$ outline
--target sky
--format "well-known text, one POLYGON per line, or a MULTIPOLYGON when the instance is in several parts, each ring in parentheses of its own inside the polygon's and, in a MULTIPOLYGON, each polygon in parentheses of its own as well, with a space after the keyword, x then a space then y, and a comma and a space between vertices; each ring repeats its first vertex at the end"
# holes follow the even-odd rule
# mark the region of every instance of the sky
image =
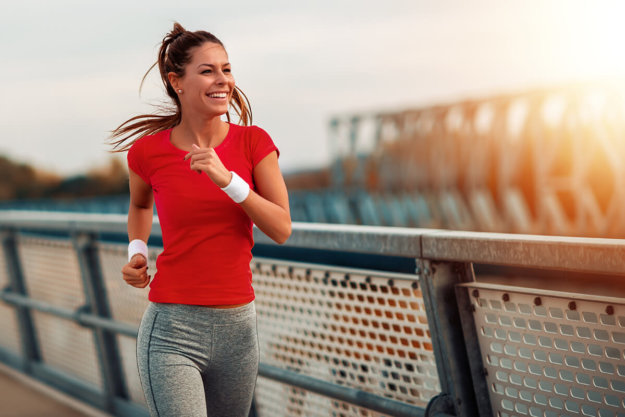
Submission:
POLYGON ((283 1, 279 0, 183 1, 138 0, 128 1, 1 1, 0 38, 2 93, 0 100, 0 154, 63 175, 73 175, 108 164, 110 147, 106 142, 109 132, 131 116, 152 111, 165 97, 156 72, 150 74, 140 95, 139 86, 143 74, 154 63, 160 42, 176 20, 189 30, 208 30, 222 40, 228 52, 237 84, 247 94, 252 104, 254 123, 267 130, 281 150, 280 164, 284 172, 321 167, 330 162, 332 146, 328 141, 328 120, 335 115, 415 107, 568 83, 624 78, 625 54, 620 46, 625 36, 625 2, 603 0, 489 0, 283 1))

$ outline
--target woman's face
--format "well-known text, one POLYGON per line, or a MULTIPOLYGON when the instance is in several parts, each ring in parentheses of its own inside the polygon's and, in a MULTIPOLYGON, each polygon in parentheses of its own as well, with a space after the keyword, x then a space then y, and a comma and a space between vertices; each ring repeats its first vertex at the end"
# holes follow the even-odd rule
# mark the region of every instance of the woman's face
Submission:
POLYGON ((191 50, 191 59, 185 68, 185 76, 177 77, 174 73, 170 73, 170 81, 178 94, 182 107, 183 112, 189 111, 203 114, 210 117, 225 114, 228 110, 228 106, 235 86, 235 82, 231 72, 231 68, 226 51, 221 45, 209 41, 191 50), (180 88, 183 92, 179 93, 180 88))

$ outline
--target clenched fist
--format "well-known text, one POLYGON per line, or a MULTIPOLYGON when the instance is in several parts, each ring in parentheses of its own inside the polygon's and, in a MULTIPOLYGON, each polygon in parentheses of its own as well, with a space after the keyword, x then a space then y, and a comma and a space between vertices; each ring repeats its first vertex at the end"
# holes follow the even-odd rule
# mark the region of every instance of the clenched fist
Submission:
POLYGON ((127 284, 137 288, 145 288, 149 284, 151 277, 147 272, 148 267, 146 258, 141 254, 135 254, 131 259, 129 263, 122 268, 123 278, 127 284))
POLYGON ((205 172, 209 177, 218 187, 223 188, 229 184, 232 178, 231 172, 226 169, 216 152, 213 148, 201 148, 194 144, 193 143, 192 150, 184 157, 185 161, 190 159, 190 168, 198 172, 198 173, 205 172))

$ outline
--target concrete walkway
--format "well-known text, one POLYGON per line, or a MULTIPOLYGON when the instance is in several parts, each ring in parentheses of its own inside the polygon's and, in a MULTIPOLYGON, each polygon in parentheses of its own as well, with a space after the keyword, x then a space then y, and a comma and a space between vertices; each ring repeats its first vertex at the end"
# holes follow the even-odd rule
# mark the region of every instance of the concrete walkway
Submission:
POLYGON ((42 383, 24 375, 0 363, 0 417, 111 417, 110 415, 99 411, 58 391, 42 383))

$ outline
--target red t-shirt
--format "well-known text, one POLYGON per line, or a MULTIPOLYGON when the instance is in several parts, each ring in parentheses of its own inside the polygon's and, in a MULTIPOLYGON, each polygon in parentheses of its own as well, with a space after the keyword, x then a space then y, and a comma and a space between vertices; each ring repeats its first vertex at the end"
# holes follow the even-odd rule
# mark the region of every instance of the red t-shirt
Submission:
MULTIPOLYGON (((157 271, 150 285, 149 300, 154 302, 205 305, 220 305, 245 303, 254 300, 250 265, 253 242, 252 231, 252 222, 242 208, 229 197, 204 173, 200 174, 190 169, 190 162, 183 159, 187 152, 176 147, 170 141, 170 129, 138 139, 130 148, 127 156, 129 168, 141 177, 152 189, 162 233, 163 251, 157 258, 157 271)), ((227 136, 215 150, 226 168, 237 173, 254 191, 253 169, 261 160, 273 151, 279 152, 269 135, 262 129, 256 126, 246 127, 230 124, 227 136)))

